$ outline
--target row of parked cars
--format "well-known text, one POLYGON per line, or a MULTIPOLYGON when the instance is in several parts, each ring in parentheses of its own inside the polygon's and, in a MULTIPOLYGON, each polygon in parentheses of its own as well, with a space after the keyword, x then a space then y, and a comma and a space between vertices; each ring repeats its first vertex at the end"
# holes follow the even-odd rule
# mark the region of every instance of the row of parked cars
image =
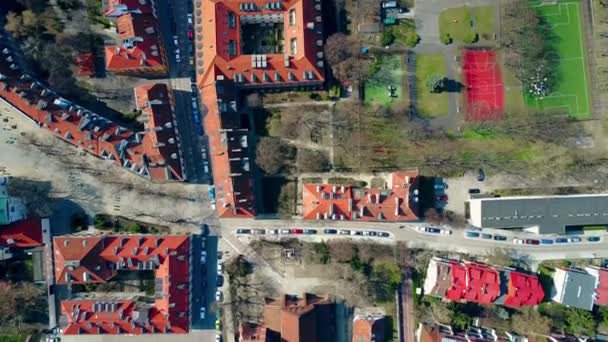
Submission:
MULTIPOLYGON (((599 242, 603 239, 599 236, 591 236, 584 238, 577 236, 569 236, 565 237, 561 237, 551 238, 547 237, 538 239, 530 238, 525 239, 521 238, 513 238, 511 243, 522 245, 548 245, 561 244, 580 243, 584 241, 593 242, 599 242)), ((466 238, 491 240, 500 241, 507 241, 508 239, 506 236, 478 231, 468 230, 464 232, 466 238)))
MULTIPOLYGON (((215 284, 217 288, 215 296, 215 300, 219 303, 223 302, 223 292, 219 288, 223 287, 224 281, 223 275, 224 269, 224 264, 222 258, 222 253, 218 252, 217 255, 217 271, 216 284, 215 284)), ((206 243, 204 236, 201 241, 201 264, 206 265, 207 258, 206 243)), ((204 303, 204 297, 203 300, 203 304, 200 309, 200 319, 202 320, 206 318, 206 307, 204 303)), ((215 323, 216 330, 221 330, 221 321, 218 316, 215 323)), ((216 342, 220 342, 222 339, 221 333, 218 332, 216 335, 216 342)), ((206 270, 206 267, 203 267, 203 270, 206 270)))
POLYGON ((386 238, 390 237, 390 233, 382 231, 375 231, 371 230, 367 231, 355 230, 339 229, 327 228, 322 230, 297 228, 285 229, 262 229, 242 228, 236 229, 236 234, 241 235, 315 235, 317 234, 334 235, 365 236, 370 237, 381 237, 386 238))

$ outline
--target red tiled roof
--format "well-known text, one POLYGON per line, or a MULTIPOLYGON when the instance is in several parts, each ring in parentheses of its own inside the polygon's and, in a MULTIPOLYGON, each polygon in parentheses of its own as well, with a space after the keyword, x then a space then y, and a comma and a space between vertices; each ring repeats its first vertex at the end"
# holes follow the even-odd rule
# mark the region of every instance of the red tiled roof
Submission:
POLYGON ((159 31, 157 21, 152 15, 146 14, 133 14, 129 13, 119 17, 116 22, 118 34, 123 43, 119 45, 105 47, 106 67, 108 71, 115 71, 136 70, 143 73, 148 72, 162 72, 166 71, 166 62, 164 58, 163 46, 159 38, 159 31))
POLYGON ((156 270, 157 295, 153 305, 140 304, 133 301, 93 300, 72 300, 62 302, 62 313, 68 317, 68 323, 64 330, 64 334, 101 334, 184 333, 189 331, 189 236, 83 236, 55 237, 53 241, 55 257, 55 276, 57 284, 78 284, 106 282, 116 275, 118 270, 156 270))
POLYGON ((598 268, 597 270, 598 274, 598 278, 596 290, 596 294, 595 305, 608 305, 608 269, 604 268, 598 268))
POLYGON ((537 276, 511 271, 507 273, 509 277, 508 284, 507 297, 505 298, 504 305, 512 307, 531 306, 540 304, 544 298, 544 292, 541 284, 537 276))
POLYGON ((95 74, 94 66, 94 62, 95 56, 91 53, 79 53, 76 58, 76 64, 78 68, 77 76, 86 76, 91 77, 95 74))
POLYGON ((40 218, 32 218, 11 223, 0 227, 0 246, 24 248, 30 248, 44 245, 43 244, 42 231, 42 223, 40 218))
POLYGON ((428 294, 442 297, 457 302, 466 301, 484 304, 497 303, 512 307, 531 306, 538 305, 544 299, 544 292, 537 276, 509 270, 500 271, 487 265, 466 262, 462 263, 452 260, 434 258, 429 264, 427 272, 427 281, 425 281, 425 291, 447 288, 447 291, 436 291, 428 294), (444 279, 445 275, 451 274, 451 279, 444 279), (503 279, 509 282, 502 286, 503 279), (446 266, 451 268, 447 271, 443 270, 446 266))
POLYGON ((335 219, 373 221, 381 220, 392 221, 407 221, 418 220, 416 205, 415 201, 409 199, 414 196, 413 192, 417 187, 417 172, 401 172, 392 174, 392 186, 389 190, 373 189, 356 189, 349 186, 325 184, 303 184, 303 218, 312 220, 319 219, 335 219))
MULTIPOLYGON (((182 181, 183 177, 174 160, 165 148, 160 148, 155 143, 166 137, 153 130, 142 133, 135 133, 108 120, 99 115, 66 100, 60 97, 47 88, 22 73, 3 59, 0 65, 0 97, 41 126, 47 129, 62 139, 81 148, 86 151, 147 178, 160 181, 177 180, 182 181), (162 160, 169 161, 164 165, 158 162, 162 160)), ((156 114, 152 120, 157 119, 164 124, 164 114, 159 119, 156 114)))

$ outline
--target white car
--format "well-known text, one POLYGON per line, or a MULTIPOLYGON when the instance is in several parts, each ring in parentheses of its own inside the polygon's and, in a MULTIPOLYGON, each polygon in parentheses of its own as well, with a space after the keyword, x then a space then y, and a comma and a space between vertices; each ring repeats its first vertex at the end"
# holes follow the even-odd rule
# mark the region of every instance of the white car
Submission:
POLYGON ((522 239, 514 238, 513 241, 514 244, 524 244, 524 240, 522 239))
POLYGON ((204 250, 202 251, 201 252, 201 263, 204 264, 206 263, 206 251, 204 250))
POLYGON ((280 232, 280 234, 287 235, 289 235, 291 233, 289 229, 281 229, 280 232))
POLYGON ((220 334, 216 334, 215 341, 216 342, 221 342, 222 340, 222 336, 220 334))
POLYGON ((178 40, 178 36, 174 35, 176 36, 173 36, 173 42, 175 46, 178 46, 179 44, 178 40))
POLYGON ((268 229, 267 228, 266 233, 270 235, 275 235, 279 234, 279 230, 275 229, 268 229))
POLYGON ((190 13, 188 13, 187 18, 188 24, 191 25, 193 24, 193 15, 190 13))
POLYGON ((222 302, 223 300, 223 294, 220 290, 216 291, 216 295, 215 297, 217 302, 222 302))
POLYGON ((370 236, 370 232, 368 231, 363 231, 363 236, 370 236))
POLYGON ((263 229, 252 229, 252 234, 255 235, 261 235, 265 234, 265 230, 263 229))
POLYGON ((181 62, 181 59, 178 51, 175 55, 176 62, 179 63, 181 62))
POLYGON ((342 229, 343 230, 339 230, 338 233, 340 235, 349 235, 351 234, 350 230, 346 230, 342 229))
POLYGON ((201 307, 200 312, 200 317, 201 319, 205 319, 206 313, 206 309, 203 305, 203 307, 201 307))
POLYGON ((219 261, 218 260, 217 268, 217 272, 218 274, 222 274, 223 272, 223 263, 219 261))

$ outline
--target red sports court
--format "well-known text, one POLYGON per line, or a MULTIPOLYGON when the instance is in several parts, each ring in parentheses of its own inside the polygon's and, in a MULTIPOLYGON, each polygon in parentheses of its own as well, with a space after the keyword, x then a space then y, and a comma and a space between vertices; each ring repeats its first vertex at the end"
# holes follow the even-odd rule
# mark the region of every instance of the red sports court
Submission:
POLYGON ((500 69, 496 62, 496 52, 492 50, 465 50, 463 57, 463 67, 465 87, 466 121, 480 121, 499 120, 503 118, 504 112, 504 87, 501 75, 500 69))

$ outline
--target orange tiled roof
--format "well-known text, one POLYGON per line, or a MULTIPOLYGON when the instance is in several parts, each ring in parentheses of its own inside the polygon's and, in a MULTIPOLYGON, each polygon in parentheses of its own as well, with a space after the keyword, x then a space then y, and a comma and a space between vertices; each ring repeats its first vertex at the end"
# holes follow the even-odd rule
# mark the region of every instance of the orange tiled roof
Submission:
POLYGON ((42 231, 42 223, 40 218, 33 218, 14 222, 0 227, 0 246, 23 248, 30 248, 44 245, 43 244, 42 231))
POLYGON ((384 330, 383 317, 379 316, 356 316, 353 322, 353 342, 363 342, 384 341, 384 330))
POLYGON ((208 109, 204 121, 211 158, 214 183, 216 187, 217 209, 220 217, 253 217, 255 213, 253 190, 253 179, 249 157, 248 132, 240 122, 240 114, 238 110, 240 88, 273 88, 280 87, 321 86, 324 80, 322 21, 321 4, 319 0, 292 0, 281 2, 273 2, 273 9, 268 1, 202 0, 196 1, 195 36, 197 82, 202 103, 208 109), (248 37, 240 37, 242 24, 256 19, 264 18, 274 22, 283 22, 283 31, 286 48, 285 54, 251 55, 241 55, 241 40, 248 37), (295 50, 290 49, 292 40, 295 44, 295 50))
MULTIPOLYGON (((0 97, 34 121, 40 126, 46 128, 60 138, 86 151, 147 178, 160 181, 176 180, 183 181, 183 174, 177 164, 179 154, 167 154, 171 151, 157 146, 159 141, 168 145, 170 141, 161 141, 165 136, 153 130, 136 133, 84 108, 62 98, 49 89, 20 71, 14 63, 7 62, 5 56, 0 63, 0 97)), ((151 121, 157 124, 166 124, 168 114, 155 114, 151 121)), ((10 51, 4 49, 2 54, 10 57, 10 51)))
POLYGON ((154 333, 186 333, 189 329, 189 236, 130 236, 81 236, 55 237, 53 241, 55 257, 55 276, 57 284, 74 284, 97 283, 108 281, 117 274, 118 270, 155 270, 157 294, 153 305, 141 304, 133 301, 93 300, 71 300, 61 302, 62 312, 69 320, 63 334, 131 334, 154 333))
POLYGON ((141 72, 152 71, 157 71, 162 72, 166 71, 166 62, 164 56, 163 47, 161 43, 157 21, 152 15, 146 14, 134 14, 128 13, 118 17, 116 24, 119 36, 123 43, 119 45, 105 47, 106 67, 108 71, 114 71, 137 70, 141 72))
POLYGON ((355 189, 350 186, 326 184, 303 184, 303 218, 314 220, 327 219, 342 220, 383 221, 407 221, 418 220, 416 195, 418 172, 399 172, 392 174, 392 187, 386 190, 376 189, 355 189))

